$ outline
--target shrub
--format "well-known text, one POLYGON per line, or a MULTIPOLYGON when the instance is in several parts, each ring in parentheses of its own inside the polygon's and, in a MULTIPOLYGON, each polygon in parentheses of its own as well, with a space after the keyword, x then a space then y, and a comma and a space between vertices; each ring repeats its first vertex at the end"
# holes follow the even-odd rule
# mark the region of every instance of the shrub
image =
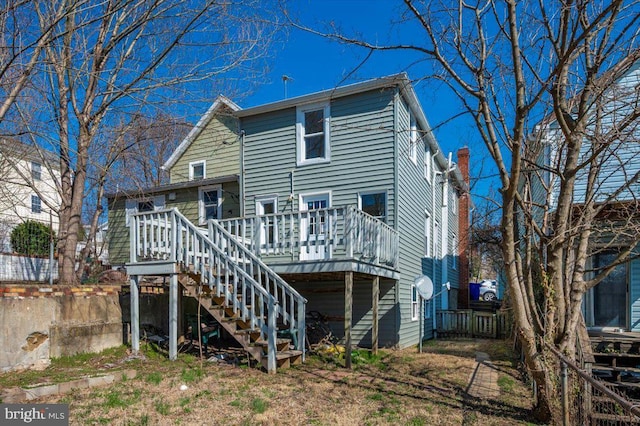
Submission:
POLYGON ((36 221, 27 220, 14 228, 11 234, 10 241, 14 252, 23 255, 29 255, 44 256, 49 254, 49 248, 51 235, 55 240, 55 235, 49 226, 36 221))

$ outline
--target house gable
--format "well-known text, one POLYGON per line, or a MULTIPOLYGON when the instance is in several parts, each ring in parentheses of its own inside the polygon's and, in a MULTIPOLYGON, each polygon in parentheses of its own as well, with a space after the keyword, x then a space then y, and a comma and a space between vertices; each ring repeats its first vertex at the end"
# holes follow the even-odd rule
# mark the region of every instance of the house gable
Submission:
POLYGON ((240 173, 240 148, 238 128, 238 120, 233 114, 241 108, 225 97, 220 95, 209 109, 178 147, 162 168, 170 172, 170 182, 175 183, 187 181, 196 178, 207 179, 236 174, 240 173), (202 170, 202 175, 198 174, 202 170))

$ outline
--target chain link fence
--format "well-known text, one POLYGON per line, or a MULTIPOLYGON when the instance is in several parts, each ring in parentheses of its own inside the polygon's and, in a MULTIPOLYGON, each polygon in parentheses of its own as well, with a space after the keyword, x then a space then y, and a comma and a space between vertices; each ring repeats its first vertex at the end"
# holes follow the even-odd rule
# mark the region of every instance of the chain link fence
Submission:
POLYGON ((560 367, 560 376, 562 407, 562 425, 622 426, 629 425, 640 425, 640 400, 634 399, 640 389, 635 383, 623 383, 609 382, 592 375, 592 361, 587 357, 578 356, 581 366, 576 365, 551 345, 547 344, 549 351, 556 357, 560 367))

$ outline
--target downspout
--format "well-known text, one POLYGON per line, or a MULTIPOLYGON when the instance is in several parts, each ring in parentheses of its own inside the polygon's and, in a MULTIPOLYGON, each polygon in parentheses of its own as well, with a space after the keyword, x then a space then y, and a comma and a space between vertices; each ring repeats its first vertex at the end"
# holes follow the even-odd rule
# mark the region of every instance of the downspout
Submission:
MULTIPOLYGON (((452 158, 452 153, 449 153, 446 171, 443 174, 442 201, 441 199, 442 217, 442 221, 441 225, 442 233, 441 247, 442 277, 442 283, 448 282, 448 236, 449 232, 448 221, 448 205, 449 183, 449 174, 451 170, 452 158)), ((446 307, 449 308, 448 299, 448 291, 441 294, 441 306, 443 306, 443 302, 447 296, 447 302, 446 307)))
MULTIPOLYGON (((433 238, 430 239, 432 246, 431 254, 433 282, 437 282, 436 277, 436 271, 437 261, 436 263, 437 254, 436 247, 437 247, 435 235, 433 233, 437 219, 435 206, 436 202, 435 190, 436 186, 436 176, 437 176, 443 173, 436 171, 436 166, 435 159, 439 152, 437 149, 431 157, 431 208, 433 219, 431 222, 431 231, 433 238)), ((436 337, 437 324, 436 313, 437 310, 436 305, 436 300, 434 299, 431 307, 432 309, 432 332, 435 339, 436 337)))
POLYGON ((244 189, 245 181, 245 172, 244 151, 245 135, 245 131, 241 129, 240 134, 240 180, 239 184, 240 200, 240 217, 245 217, 245 187, 244 189))
MULTIPOLYGON (((398 142, 399 134, 399 119, 398 112, 400 101, 400 96, 398 87, 396 86, 394 97, 394 114, 393 118, 394 122, 394 130, 393 134, 394 140, 394 202, 395 206, 394 225, 394 230, 398 231, 398 218, 400 217, 399 210, 399 197, 398 193, 399 187, 399 140, 398 142)), ((400 300, 400 280, 397 280, 395 287, 395 299, 398 304, 400 300)), ((398 331, 400 328, 400 323, 401 321, 399 309, 394 309, 395 321, 398 331)), ((400 256, 401 244, 398 244, 398 256, 400 256)))

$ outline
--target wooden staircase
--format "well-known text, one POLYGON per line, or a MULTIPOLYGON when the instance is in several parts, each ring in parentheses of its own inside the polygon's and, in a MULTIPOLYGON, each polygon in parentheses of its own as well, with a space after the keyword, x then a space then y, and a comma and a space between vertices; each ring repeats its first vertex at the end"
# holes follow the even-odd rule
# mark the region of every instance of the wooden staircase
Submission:
MULTIPOLYGON (((268 342, 261 337, 260 330, 256 329, 231 307, 226 305, 225 297, 214 295, 207 286, 201 285, 201 275, 190 273, 182 273, 178 280, 185 291, 187 296, 195 298, 206 311, 210 313, 220 326, 242 346, 244 350, 256 360, 263 368, 268 369, 268 342)), ((276 338, 276 368, 287 368, 293 365, 302 363, 303 350, 291 349, 291 339, 276 338)))
POLYGON ((145 271, 159 271, 177 278, 178 283, 186 290, 187 294, 198 299, 202 305, 231 336, 270 373, 275 373, 276 369, 304 361, 305 323, 306 300, 235 237, 214 221, 209 221, 207 229, 198 228, 175 209, 138 213, 130 217, 131 261, 127 266, 139 276, 145 275, 145 271), (295 337, 296 348, 290 349, 290 339, 278 339, 279 331, 295 337))

